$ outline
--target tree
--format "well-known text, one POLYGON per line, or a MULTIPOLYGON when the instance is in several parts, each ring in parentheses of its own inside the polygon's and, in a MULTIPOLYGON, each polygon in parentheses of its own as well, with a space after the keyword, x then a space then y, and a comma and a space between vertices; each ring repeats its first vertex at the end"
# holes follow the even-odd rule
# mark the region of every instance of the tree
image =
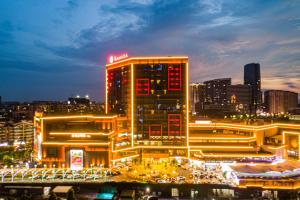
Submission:
POLYGON ((67 200, 76 200, 76 198, 74 190, 72 188, 68 191, 67 196, 67 200))
POLYGON ((12 160, 10 156, 8 155, 4 155, 3 158, 3 163, 6 165, 8 165, 12 164, 12 160))
POLYGON ((49 200, 58 200, 58 198, 56 194, 52 191, 51 190, 50 195, 48 199, 49 200))

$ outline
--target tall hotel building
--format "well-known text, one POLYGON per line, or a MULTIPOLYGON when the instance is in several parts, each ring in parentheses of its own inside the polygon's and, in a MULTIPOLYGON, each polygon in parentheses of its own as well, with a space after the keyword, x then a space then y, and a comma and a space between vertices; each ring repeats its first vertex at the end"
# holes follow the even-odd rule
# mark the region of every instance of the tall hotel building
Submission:
POLYGON ((123 137, 116 136, 112 138, 114 156, 118 157, 140 155, 141 157, 158 158, 173 156, 187 156, 187 148, 188 144, 187 139, 188 129, 187 125, 188 119, 188 57, 184 56, 166 57, 133 57, 110 63, 106 65, 106 113, 116 114, 122 116, 127 119, 124 128, 128 128, 128 132, 122 133, 123 137))

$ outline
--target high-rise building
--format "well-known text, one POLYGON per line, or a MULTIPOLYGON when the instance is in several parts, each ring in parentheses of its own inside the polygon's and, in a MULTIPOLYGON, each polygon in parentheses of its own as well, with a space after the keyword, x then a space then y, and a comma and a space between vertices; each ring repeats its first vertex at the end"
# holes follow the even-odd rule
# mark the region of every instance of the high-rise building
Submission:
POLYGON ((201 113, 204 109, 204 95, 205 85, 200 83, 193 83, 191 84, 190 85, 190 90, 189 88, 190 94, 190 109, 192 114, 197 114, 201 113))
POLYGON ((222 110, 227 109, 227 102, 228 104, 227 95, 227 89, 230 84, 231 86, 231 78, 224 78, 220 79, 216 79, 207 81, 204 82, 205 88, 205 109, 213 109, 222 110))
POLYGON ((255 114, 257 110, 258 110, 260 106, 262 101, 261 84, 260 68, 260 64, 258 63, 249 63, 244 66, 244 84, 252 87, 252 96, 251 101, 250 112, 253 114, 255 114))
POLYGON ((232 85, 228 86, 227 91, 228 98, 228 102, 230 106, 231 111, 236 112, 242 114, 248 114, 250 111, 251 100, 252 94, 252 90, 251 86, 247 85, 238 84, 236 85, 232 85))
POLYGON ((184 56, 163 56, 161 57, 133 57, 110 63, 106 65, 107 86, 106 99, 106 113, 119 114, 128 117, 128 127, 130 127, 130 140, 127 146, 152 146, 153 149, 144 149, 141 154, 150 155, 153 150, 158 151, 154 146, 165 148, 160 150, 160 154, 166 154, 166 156, 185 155, 187 151, 181 151, 187 147, 188 98, 188 57, 184 56), (169 146, 178 147, 171 152, 166 148, 169 146))
POLYGON ((266 90, 264 94, 265 98, 265 104, 267 112, 275 114, 279 113, 283 113, 288 112, 289 109, 294 108, 298 106, 298 94, 294 92, 279 90, 268 90, 267 92, 266 90))

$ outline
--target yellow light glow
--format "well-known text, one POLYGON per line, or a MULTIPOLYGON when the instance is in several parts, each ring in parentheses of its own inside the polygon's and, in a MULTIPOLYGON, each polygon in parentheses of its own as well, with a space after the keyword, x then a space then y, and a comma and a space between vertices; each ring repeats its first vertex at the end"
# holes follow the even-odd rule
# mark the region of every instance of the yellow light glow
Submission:
POLYGON ((95 135, 110 135, 114 133, 116 131, 112 131, 108 133, 98 132, 51 132, 48 134, 53 135, 70 135, 77 134, 81 135, 79 134, 95 135))
POLYGON ((241 154, 232 153, 234 154, 210 154, 212 155, 208 154, 203 154, 204 157, 274 157, 274 155, 266 155, 250 154, 245 154, 239 153, 241 154))
POLYGON ((237 137, 214 137, 213 135, 210 137, 190 137, 190 140, 188 141, 196 140, 194 141, 206 139, 207 140, 214 140, 212 139, 221 140, 234 140, 232 139, 237 140, 247 140, 256 139, 256 137, 243 137, 245 138, 237 137))
POLYGON ((113 161, 117 161, 130 158, 138 157, 140 155, 138 154, 130 156, 129 156, 116 159, 112 160, 113 161))
POLYGON ((66 119, 81 118, 85 118, 100 119, 112 119, 117 117, 117 115, 111 116, 101 116, 85 115, 71 115, 69 116, 61 116, 45 117, 40 118, 43 119, 47 120, 56 119, 66 119))
POLYGON ((120 61, 109 64, 106 64, 107 67, 122 63, 124 62, 138 60, 153 60, 151 59, 156 60, 173 59, 188 59, 188 57, 186 56, 151 56, 147 57, 130 57, 126 59, 120 60, 120 61))
POLYGON ((133 148, 134 144, 134 70, 133 72, 134 68, 134 67, 132 63, 131 64, 131 108, 132 106, 131 111, 131 130, 132 128, 131 133, 131 145, 133 148))
POLYGON ((258 131, 270 129, 275 128, 294 128, 299 129, 300 127, 300 125, 292 124, 287 124, 277 123, 266 125, 256 126, 244 125, 228 123, 219 123, 203 124, 189 123, 189 127, 196 127, 201 128, 201 127, 205 128, 209 128, 209 127, 213 128, 218 127, 222 128, 237 129, 253 131, 258 131))
POLYGON ((117 152, 130 150, 135 149, 187 149, 187 147, 185 146, 177 146, 179 147, 171 146, 144 146, 138 145, 140 146, 129 147, 131 148, 126 148, 115 150, 112 152, 117 152))
POLYGON ((71 146, 80 145, 95 145, 106 146, 110 144, 109 142, 104 143, 90 142, 78 142, 80 143, 72 142, 44 142, 41 144, 46 145, 73 145, 71 146))
MULTIPOLYGON (((190 146, 190 148, 197 148, 201 149, 206 148, 217 148, 232 149, 230 148, 235 149, 240 149, 238 148, 243 149, 252 149, 255 147, 247 146, 214 146, 208 145, 206 146, 190 146)), ((196 151, 194 150, 189 150, 192 151, 196 151)))
POLYGON ((107 84, 108 80, 107 69, 105 69, 105 114, 108 114, 108 82, 107 84))
POLYGON ((269 149, 271 149, 275 150, 280 149, 286 147, 286 145, 283 145, 278 147, 274 147, 268 146, 269 149))
POLYGON ((285 134, 299 135, 300 133, 300 132, 288 131, 282 131, 282 143, 284 146, 285 142, 285 134))
POLYGON ((190 154, 189 139, 189 64, 187 61, 186 66, 186 117, 187 115, 186 122, 186 139, 187 137, 186 143, 188 151, 187 154, 188 152, 188 158, 190 158, 190 154))

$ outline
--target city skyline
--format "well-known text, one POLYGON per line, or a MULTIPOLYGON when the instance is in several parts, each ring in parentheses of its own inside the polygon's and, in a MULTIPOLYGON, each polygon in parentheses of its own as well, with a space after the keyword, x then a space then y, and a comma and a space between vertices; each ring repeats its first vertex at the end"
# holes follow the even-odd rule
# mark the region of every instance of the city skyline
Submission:
POLYGON ((0 91, 3 101, 58 100, 65 100, 69 96, 79 94, 83 95, 89 94, 92 99, 104 101, 104 83, 105 63, 108 55, 116 53, 128 52, 129 56, 161 54, 166 55, 183 54, 190 56, 190 82, 201 82, 217 78, 231 77, 234 84, 243 82, 243 66, 248 63, 257 62, 261 65, 262 89, 282 89, 300 93, 300 60, 299 56, 300 38, 300 18, 299 13, 300 3, 293 1, 253 1, 249 2, 227 1, 165 1, 146 0, 140 1, 110 1, 106 2, 90 1, 69 1, 65 2, 60 1, 44 3, 31 1, 21 2, 1 1, 0 6, 4 10, 0 14, 0 42, 1 46, 0 67, 0 91))

